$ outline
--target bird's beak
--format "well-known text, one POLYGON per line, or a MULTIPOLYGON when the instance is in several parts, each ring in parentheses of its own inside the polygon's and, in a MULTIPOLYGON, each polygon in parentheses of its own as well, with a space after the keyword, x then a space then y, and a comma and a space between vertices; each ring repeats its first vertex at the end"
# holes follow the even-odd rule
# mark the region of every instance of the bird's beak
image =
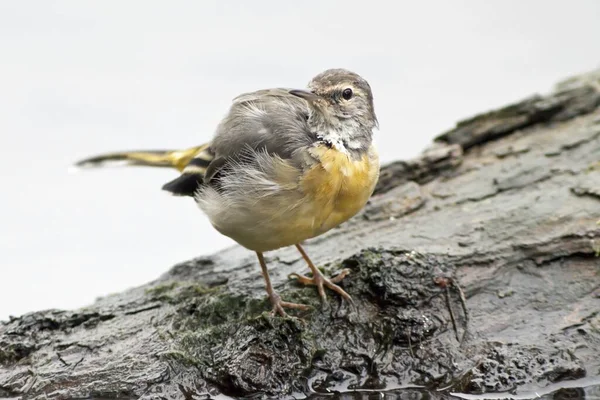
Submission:
POLYGON ((320 99, 320 96, 317 95, 309 91, 305 90, 296 89, 294 90, 290 90, 289 93, 293 95, 297 96, 306 100, 310 103, 314 103, 320 99))

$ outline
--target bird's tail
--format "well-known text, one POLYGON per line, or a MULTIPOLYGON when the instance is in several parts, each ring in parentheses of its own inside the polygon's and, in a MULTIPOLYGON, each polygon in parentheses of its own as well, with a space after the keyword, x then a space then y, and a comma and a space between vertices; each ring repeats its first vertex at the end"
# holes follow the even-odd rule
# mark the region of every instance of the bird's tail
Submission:
POLYGON ((182 150, 160 150, 138 151, 128 151, 103 154, 81 160, 75 164, 76 167, 87 168, 100 167, 114 165, 127 165, 172 168, 183 171, 193 158, 203 158, 202 154, 209 151, 209 143, 198 146, 182 150))

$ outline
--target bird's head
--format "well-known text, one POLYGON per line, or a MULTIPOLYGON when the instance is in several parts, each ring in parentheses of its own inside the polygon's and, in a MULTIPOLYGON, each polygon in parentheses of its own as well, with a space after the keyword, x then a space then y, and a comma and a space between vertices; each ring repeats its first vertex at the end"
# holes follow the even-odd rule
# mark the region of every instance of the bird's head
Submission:
POLYGON ((356 120, 364 126, 377 127, 377 118, 374 111, 373 96, 369 83, 356 73, 343 69, 329 69, 315 76, 308 84, 308 90, 292 90, 291 93, 308 101, 315 111, 322 113, 326 119, 337 119, 343 124, 343 120, 352 119, 356 120))
POLYGON ((356 139, 360 136, 368 136, 369 141, 373 127, 377 127, 378 123, 374 108, 372 91, 368 82, 356 73, 343 69, 329 69, 315 76, 308 84, 308 90, 291 90, 290 93, 306 100, 311 108, 309 123, 316 128, 317 133, 321 132, 325 135, 330 131, 335 131, 341 140, 345 142, 356 139))

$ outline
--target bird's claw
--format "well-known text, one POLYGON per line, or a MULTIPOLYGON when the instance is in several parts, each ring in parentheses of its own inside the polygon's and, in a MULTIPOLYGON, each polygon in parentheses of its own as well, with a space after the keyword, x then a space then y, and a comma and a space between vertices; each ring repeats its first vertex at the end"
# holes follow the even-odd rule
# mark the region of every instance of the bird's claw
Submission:
POLYGON ((343 280, 351 271, 348 269, 344 269, 336 276, 332 278, 327 278, 316 268, 317 273, 313 273, 314 277, 310 278, 306 276, 295 273, 290 274, 287 278, 294 279, 301 284, 308 285, 315 285, 323 302, 327 302, 327 298, 324 287, 327 287, 340 295, 346 300, 352 303, 352 299, 351 296, 336 284, 343 280))
POLYGON ((287 302, 282 300, 278 293, 273 293, 268 296, 273 307, 271 314, 272 315, 278 314, 282 317, 287 317, 288 315, 284 310, 284 308, 297 309, 302 310, 306 310, 310 309, 310 306, 302 304, 287 302))

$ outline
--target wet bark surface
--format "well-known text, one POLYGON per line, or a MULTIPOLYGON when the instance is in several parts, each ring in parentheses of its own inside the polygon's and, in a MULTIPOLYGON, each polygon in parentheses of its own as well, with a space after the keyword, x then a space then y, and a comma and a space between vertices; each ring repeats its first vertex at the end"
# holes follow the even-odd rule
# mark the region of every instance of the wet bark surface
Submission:
POLYGON ((271 317, 258 262, 253 253, 238 247, 176 265, 155 282, 101 299, 88 307, 73 311, 49 310, 28 314, 0 323, 0 397, 31 398, 158 398, 197 399, 223 394, 230 396, 299 397, 364 389, 377 390, 423 386, 402 391, 404 396, 438 398, 454 395, 507 392, 528 396, 580 378, 591 384, 589 388, 563 388, 551 396, 597 396, 600 372, 600 105, 600 71, 561 82, 549 95, 539 96, 463 121, 443 135, 417 159, 384 165, 377 190, 367 207, 348 223, 304 244, 306 250, 321 268, 332 276, 347 267, 351 272, 340 285, 355 299, 352 306, 329 292, 329 302, 322 306, 314 287, 301 287, 287 277, 292 272, 307 273, 308 268, 294 247, 265 254, 274 285, 285 300, 312 305, 312 310, 293 313, 297 318, 271 317))

